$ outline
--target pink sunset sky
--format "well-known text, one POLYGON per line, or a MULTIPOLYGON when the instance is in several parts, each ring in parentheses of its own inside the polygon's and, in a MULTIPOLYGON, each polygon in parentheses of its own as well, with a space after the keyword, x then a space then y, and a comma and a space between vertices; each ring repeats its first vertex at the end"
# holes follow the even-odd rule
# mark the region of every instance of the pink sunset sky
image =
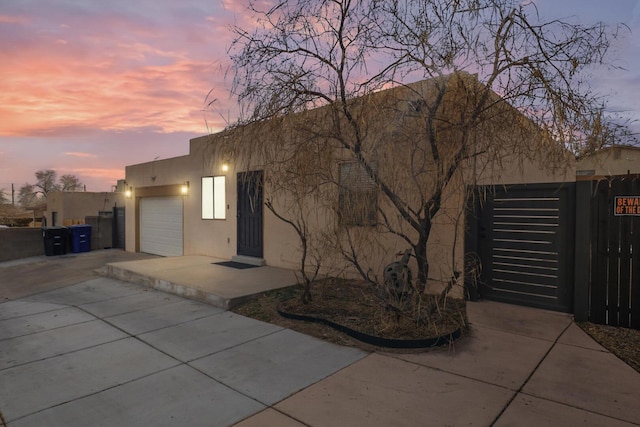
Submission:
MULTIPOLYGON (((230 24, 250 23, 242 0, 118 0, 102 1, 80 0, 12 0, 0 2, 0 188, 10 194, 11 184, 18 188, 26 182, 35 183, 34 171, 53 168, 59 175, 73 174, 79 177, 89 191, 110 191, 116 180, 124 178, 124 167, 128 165, 187 154, 189 138, 221 130, 235 119, 235 100, 229 96, 230 76, 224 79, 228 63, 227 49, 231 39, 230 24), (217 101, 214 111, 205 111, 208 91, 217 101)), ((614 54, 623 70, 606 71, 594 77, 593 86, 598 92, 611 95, 610 108, 640 122, 640 0, 617 0, 610 2, 599 0, 534 0, 543 18, 571 18, 587 24, 602 20, 608 23, 624 23, 630 28, 616 45, 614 54)))

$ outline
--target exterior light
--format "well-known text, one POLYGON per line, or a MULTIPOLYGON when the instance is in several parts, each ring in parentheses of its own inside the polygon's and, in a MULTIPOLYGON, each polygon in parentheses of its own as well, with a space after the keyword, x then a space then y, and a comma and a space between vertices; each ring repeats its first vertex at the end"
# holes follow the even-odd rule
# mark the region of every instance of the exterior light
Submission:
POLYGON ((223 163, 221 167, 221 170, 224 172, 228 172, 229 168, 228 164, 227 163, 223 163))
POLYGON ((129 199, 132 197, 132 187, 130 186, 126 188, 125 193, 125 197, 129 199))
POLYGON ((187 181, 186 183, 181 186, 181 194, 184 195, 188 195, 189 191, 189 182, 187 181))

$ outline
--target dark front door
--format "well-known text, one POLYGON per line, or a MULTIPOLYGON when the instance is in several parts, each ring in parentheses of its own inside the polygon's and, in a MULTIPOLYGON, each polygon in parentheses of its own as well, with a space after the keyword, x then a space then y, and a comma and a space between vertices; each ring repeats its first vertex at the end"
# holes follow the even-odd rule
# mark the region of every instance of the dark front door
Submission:
POLYGON ((125 207, 113 207, 113 216, 112 239, 112 247, 116 248, 125 249, 125 207))
POLYGON ((237 201, 237 217, 238 221, 237 226, 237 253, 240 255, 262 258, 263 254, 263 171, 246 172, 238 173, 237 189, 238 196, 237 201))
POLYGON ((481 296, 493 300, 568 312, 572 310, 573 295, 574 195, 573 183, 559 184, 539 184, 517 185, 492 189, 481 204, 481 211, 478 216, 477 247, 482 267, 478 290, 481 296))

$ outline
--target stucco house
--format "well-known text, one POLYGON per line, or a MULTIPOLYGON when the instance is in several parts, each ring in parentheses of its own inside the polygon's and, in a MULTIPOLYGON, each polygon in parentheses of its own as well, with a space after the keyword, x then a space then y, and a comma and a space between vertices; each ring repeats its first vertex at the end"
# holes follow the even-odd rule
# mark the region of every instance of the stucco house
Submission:
POLYGON ((610 176, 618 176, 630 174, 640 174, 640 147, 624 145, 616 145, 604 148, 583 157, 578 160, 576 168, 576 173, 579 179, 598 179, 610 176))
POLYGON ((70 192, 56 191, 48 194, 47 199, 47 209, 44 214, 47 226, 67 226, 77 224, 85 224, 85 217, 107 215, 112 212, 114 207, 120 206, 124 206, 125 196, 123 192, 70 192))
MULTIPOLYGON (((126 250, 168 256, 201 255, 292 269, 300 268, 299 239, 294 230, 264 206, 267 202, 287 213, 292 208, 287 195, 274 189, 270 184, 276 165, 261 162, 260 148, 245 150, 236 148, 271 140, 277 141, 279 150, 308 142, 300 135, 313 133, 315 140, 334 137, 322 129, 332 127, 331 109, 326 106, 275 120, 271 123, 257 123, 190 140, 189 153, 183 156, 126 166, 126 250), (262 184, 252 188, 254 181, 262 184)), ((548 142, 537 128, 495 94, 490 93, 500 113, 490 118, 469 137, 477 145, 475 155, 468 155, 447 186, 440 210, 433 220, 429 242, 430 281, 436 288, 449 280, 452 270, 464 271, 466 262, 465 252, 479 249, 477 236, 469 240, 469 233, 480 235, 483 226, 478 215, 470 216, 466 200, 470 188, 477 195, 495 189, 504 189, 522 185, 531 190, 542 188, 540 196, 523 198, 530 204, 549 199, 544 195, 575 181, 575 165, 573 157, 548 142)), ((358 118, 363 123, 365 151, 381 176, 409 200, 418 199, 421 188, 431 185, 437 176, 433 165, 426 159, 419 173, 415 173, 418 154, 413 141, 419 136, 421 110, 434 96, 434 81, 427 80, 381 91, 356 100, 358 118), (411 189, 408 182, 419 185, 411 189)), ((315 199, 311 197, 302 209, 319 229, 347 228, 377 239, 364 252, 363 268, 376 274, 408 245, 401 237, 380 226, 382 216, 387 222, 395 212, 355 165, 349 155, 336 147, 326 160, 319 151, 313 162, 326 162, 327 175, 335 178, 334 189, 315 199), (371 197, 372 209, 360 213, 357 221, 345 217, 350 196, 364 189, 371 197)), ((462 97, 477 96, 478 81, 467 75, 449 77, 442 83, 453 87, 446 94, 444 114, 459 114, 462 97)), ((327 263, 348 274, 350 268, 335 260, 327 263)), ((506 289, 505 293, 523 295, 527 292, 506 289)), ((484 196, 475 200, 482 209, 484 196)), ((522 249, 516 246, 508 250, 514 253, 522 249)), ((459 130, 448 130, 453 137, 459 130)))
POLYGON ((125 194, 121 188, 116 188, 117 191, 109 192, 70 192, 56 191, 48 194, 46 208, 43 216, 44 222, 43 226, 69 226, 81 224, 87 224, 91 226, 91 250, 116 247, 124 249, 124 216, 125 194))

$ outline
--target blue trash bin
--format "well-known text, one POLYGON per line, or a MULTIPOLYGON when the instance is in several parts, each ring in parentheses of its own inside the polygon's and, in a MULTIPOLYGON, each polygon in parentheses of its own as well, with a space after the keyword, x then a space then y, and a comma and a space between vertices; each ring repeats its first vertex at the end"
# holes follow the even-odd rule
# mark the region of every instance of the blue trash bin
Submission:
POLYGON ((92 225, 74 225, 69 227, 70 236, 71 242, 71 252, 74 253, 89 252, 91 248, 91 239, 92 225))

